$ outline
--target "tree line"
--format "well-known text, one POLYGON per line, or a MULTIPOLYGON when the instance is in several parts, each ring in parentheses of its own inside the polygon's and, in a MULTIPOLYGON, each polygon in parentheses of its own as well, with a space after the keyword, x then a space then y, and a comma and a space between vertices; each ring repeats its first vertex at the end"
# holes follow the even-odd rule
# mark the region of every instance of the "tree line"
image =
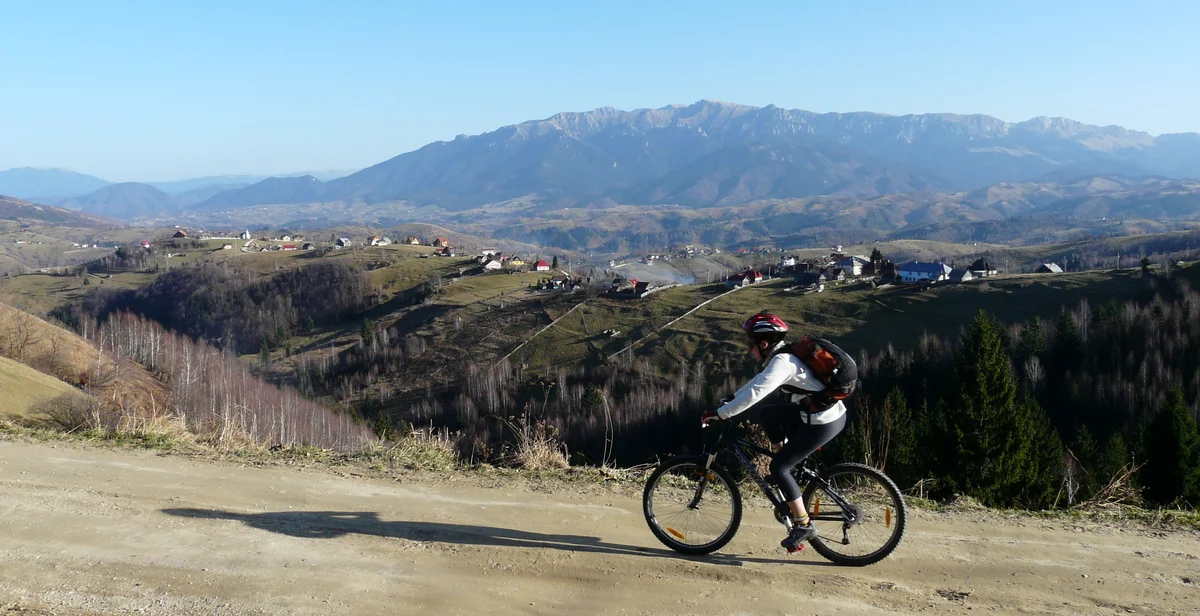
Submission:
POLYGON ((128 359, 140 364, 167 384, 170 391, 170 410, 194 433, 217 444, 238 443, 247 439, 258 444, 273 446, 313 445, 340 450, 355 450, 376 439, 369 427, 347 414, 339 414, 319 404, 305 399, 293 389, 274 386, 254 376, 238 358, 183 335, 170 332, 157 323, 127 312, 118 312, 92 329, 90 335, 92 342, 117 359, 128 359))
POLYGON ((321 261, 311 265, 285 270, 265 277, 224 264, 202 264, 180 267, 160 274, 148 285, 129 290, 95 287, 80 302, 57 309, 52 316, 80 331, 85 320, 102 321, 110 315, 123 311, 134 313, 157 322, 172 331, 211 342, 222 348, 245 354, 267 349, 281 348, 295 335, 319 325, 331 324, 356 313, 364 307, 370 286, 365 273, 354 266, 336 262, 321 261))

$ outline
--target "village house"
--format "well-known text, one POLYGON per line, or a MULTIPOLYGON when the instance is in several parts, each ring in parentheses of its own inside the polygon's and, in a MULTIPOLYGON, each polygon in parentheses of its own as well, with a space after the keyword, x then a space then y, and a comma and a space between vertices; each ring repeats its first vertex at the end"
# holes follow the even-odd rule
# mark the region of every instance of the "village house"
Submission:
POLYGON ((365 245, 372 246, 378 246, 381 239, 379 236, 370 236, 365 240, 365 245))
POLYGON ((549 271, 550 267, 550 264, 544 260, 538 260, 534 265, 535 271, 549 271))
POLYGON ((251 240, 252 238, 251 234, 250 233, 247 228, 247 230, 244 230, 240 235, 239 233, 238 239, 245 240, 251 240))
POLYGON ((352 239, 347 238, 343 237, 337 239, 335 243, 335 248, 340 248, 349 247, 353 245, 352 239))
POLYGON ((389 237, 385 236, 378 241, 376 245, 381 246, 388 246, 393 244, 393 240, 389 237))
POLYGON ((497 255, 498 253, 497 249, 493 248, 483 248, 480 253, 484 256, 489 256, 497 255))
POLYGON ((315 247, 315 245, 311 243, 304 243, 302 247, 302 250, 308 251, 309 250, 313 250, 315 247))
POLYGON ((285 244, 282 246, 282 250, 287 251, 292 251, 297 250, 297 246, 294 244, 285 244))
POLYGON ((949 266, 943 263, 933 263, 913 262, 900 266, 898 271, 900 279, 904 282, 916 283, 919 282, 938 282, 947 280, 951 270, 949 266))
POLYGON ((842 268, 832 267, 823 271, 822 276, 826 281, 835 282, 843 281, 847 278, 846 271, 842 268))
POLYGON ((974 276, 971 270, 963 268, 964 269, 953 269, 950 273, 948 278, 949 282, 959 284, 973 280, 974 276))
POLYGON ((794 278, 797 286, 803 288, 815 288, 822 283, 823 277, 820 273, 812 271, 798 272, 794 278))
POLYGON ((254 250, 258 250, 262 247, 257 240, 249 240, 243 244, 242 251, 247 252, 254 250))
POLYGON ((502 262, 489 258, 483 263, 482 268, 485 272, 490 271, 500 271, 503 267, 502 262))
POLYGON ((634 293, 641 295, 646 293, 654 288, 653 284, 647 281, 638 281, 634 287, 634 293))
POLYGON ((523 266, 527 263, 518 256, 514 255, 507 260, 507 264, 511 267, 518 267, 523 266))
POLYGON ((762 274, 755 270, 748 270, 748 271, 732 275, 729 278, 726 282, 726 287, 733 288, 746 286, 758 283, 762 280, 762 274))
POLYGON ((449 247, 449 243, 448 239, 443 237, 439 237, 434 239, 431 245, 436 248, 444 248, 449 247))
POLYGON ((781 258, 779 264, 779 269, 783 269, 796 266, 796 256, 785 256, 781 258))
POLYGON ((1036 273, 1063 273, 1063 269, 1055 263, 1043 263, 1037 268, 1036 273))
POLYGON ((183 230, 179 230, 171 237, 174 239, 184 239, 188 237, 187 233, 183 230))
POLYGON ((843 270, 848 277, 858 277, 863 275, 863 267, 870 261, 867 257, 856 255, 844 257, 836 261, 834 266, 843 270))
POLYGON ((405 243, 409 245, 421 245, 422 242, 419 237, 414 236, 410 236, 405 239, 405 243))
POLYGON ((293 239, 291 235, 285 234, 279 237, 277 241, 287 242, 291 242, 293 239))
POLYGON ((569 282, 569 278, 565 275, 561 274, 557 274, 549 279, 550 287, 557 289, 561 288, 569 282))
POLYGON ((995 275, 999 273, 994 269, 992 267, 990 263, 982 258, 981 258, 974 261, 968 269, 973 275, 975 277, 987 277, 995 275))

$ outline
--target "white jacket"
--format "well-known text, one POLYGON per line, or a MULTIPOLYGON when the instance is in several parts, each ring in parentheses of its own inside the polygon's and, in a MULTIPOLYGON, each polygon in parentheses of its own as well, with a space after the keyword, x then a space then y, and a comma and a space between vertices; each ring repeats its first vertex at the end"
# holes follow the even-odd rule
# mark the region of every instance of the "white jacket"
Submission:
MULTIPOLYGON (((722 419, 728 419, 745 411, 781 387, 785 385, 808 391, 817 392, 824 390, 824 384, 811 375, 809 368, 798 358, 790 353, 778 353, 770 358, 765 368, 751 380, 737 390, 732 400, 719 408, 716 414, 722 419)), ((838 401, 827 410, 807 416, 810 424, 817 425, 830 423, 840 418, 847 412, 842 401, 838 401)))

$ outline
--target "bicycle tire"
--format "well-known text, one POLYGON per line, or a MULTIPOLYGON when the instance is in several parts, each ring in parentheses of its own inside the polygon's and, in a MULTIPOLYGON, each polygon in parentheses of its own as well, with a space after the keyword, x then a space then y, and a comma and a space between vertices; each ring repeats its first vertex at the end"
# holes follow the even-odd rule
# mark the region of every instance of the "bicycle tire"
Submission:
MULTIPOLYGON (((876 563, 890 555, 899 545, 906 531, 907 515, 907 506, 902 495, 894 482, 881 471, 867 465, 852 463, 843 463, 819 471, 821 478, 827 481, 832 477, 845 474, 855 474, 864 475, 878 482, 887 492, 896 504, 896 527, 890 539, 880 548, 874 552, 861 556, 849 556, 830 549, 822 540, 819 535, 811 538, 809 542, 817 553, 836 564, 846 566, 867 566, 876 563)), ((813 494, 819 490, 818 486, 811 482, 806 486, 802 497, 806 507, 811 506, 813 494)))
POLYGON ((670 459, 659 466, 648 478, 643 493, 643 513, 650 530, 658 540, 671 549, 682 554, 697 555, 709 554, 724 547, 735 535, 739 528, 742 514, 742 506, 741 495, 737 485, 728 471, 715 463, 708 469, 723 483, 730 494, 732 507, 731 518, 725 530, 713 540, 701 545, 692 545, 678 541, 664 530, 659 524, 653 506, 653 494, 663 475, 689 465, 702 468, 704 464, 704 458, 700 456, 679 456, 670 459))

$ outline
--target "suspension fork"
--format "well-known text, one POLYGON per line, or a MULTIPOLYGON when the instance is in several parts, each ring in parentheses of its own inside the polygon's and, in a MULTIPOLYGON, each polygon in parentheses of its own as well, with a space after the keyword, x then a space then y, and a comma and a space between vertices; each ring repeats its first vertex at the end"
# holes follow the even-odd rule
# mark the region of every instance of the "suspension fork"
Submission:
POLYGON ((711 469, 716 457, 716 451, 703 454, 704 458, 703 466, 700 471, 701 477, 697 485, 692 499, 686 507, 692 511, 698 508, 703 497, 704 492, 708 482, 711 469))

